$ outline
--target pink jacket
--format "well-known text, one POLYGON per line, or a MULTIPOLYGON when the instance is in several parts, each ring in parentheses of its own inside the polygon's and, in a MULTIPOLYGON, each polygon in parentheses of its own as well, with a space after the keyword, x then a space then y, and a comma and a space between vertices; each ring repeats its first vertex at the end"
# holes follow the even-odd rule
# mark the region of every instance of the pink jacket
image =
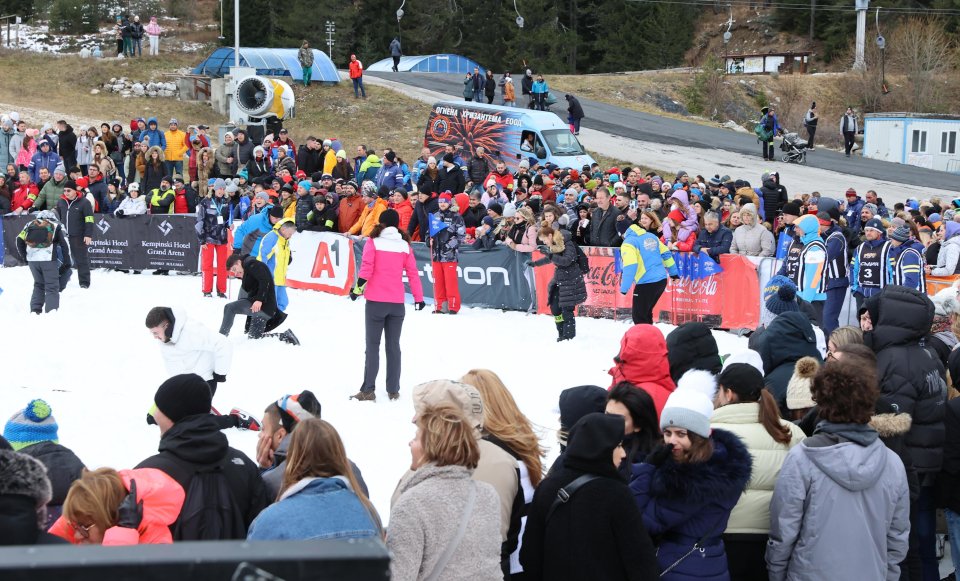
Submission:
POLYGON ((161 29, 157 22, 156 17, 151 17, 150 21, 145 29, 148 35, 153 36, 161 36, 161 29))
MULTIPOLYGON (((118 471, 128 492, 131 479, 136 480, 137 486, 137 499, 143 502, 143 517, 137 530, 117 526, 111 527, 104 532, 102 545, 164 544, 172 543, 172 535, 169 527, 179 516, 185 496, 184 490, 179 483, 162 471, 152 468, 135 469, 118 471)), ((51 527, 49 532, 74 544, 78 543, 73 528, 62 515, 51 527)))
POLYGON ((392 303, 404 303, 405 291, 402 276, 405 272, 409 281, 411 291, 416 302, 423 302, 423 293, 415 258, 410 244, 405 241, 395 227, 386 227, 378 237, 368 239, 362 253, 362 261, 359 276, 367 281, 363 294, 367 300, 392 303))

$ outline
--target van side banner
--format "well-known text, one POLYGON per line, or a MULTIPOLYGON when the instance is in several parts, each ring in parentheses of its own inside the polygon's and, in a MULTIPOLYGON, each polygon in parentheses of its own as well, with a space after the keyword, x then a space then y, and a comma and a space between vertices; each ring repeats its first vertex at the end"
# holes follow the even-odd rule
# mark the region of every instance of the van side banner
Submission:
MULTIPOLYGON (((100 268, 144 270, 161 269, 189 272, 199 272, 198 265, 200 246, 196 232, 196 217, 192 215, 149 215, 120 218, 107 214, 94 214, 93 243, 88 248, 90 268, 100 268)), ((22 264, 16 248, 16 238, 34 215, 4 216, 3 235, 6 254, 17 259, 17 264, 22 264)))

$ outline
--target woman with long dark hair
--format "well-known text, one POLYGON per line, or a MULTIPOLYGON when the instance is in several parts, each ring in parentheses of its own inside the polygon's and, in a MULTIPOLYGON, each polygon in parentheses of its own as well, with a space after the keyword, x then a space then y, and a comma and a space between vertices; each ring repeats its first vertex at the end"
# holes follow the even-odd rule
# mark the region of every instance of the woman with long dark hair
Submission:
POLYGON ((657 444, 660 438, 660 433, 657 418, 657 412, 653 399, 647 392, 627 381, 622 381, 612 387, 607 396, 606 413, 624 416, 625 430, 622 444, 627 454, 619 470, 627 477, 630 476, 632 464, 641 462, 657 444))
POLYGON ((775 399, 764 386, 764 377, 758 369, 746 363, 733 363, 723 370, 718 379, 717 407, 710 426, 728 431, 742 438, 753 459, 753 475, 743 495, 732 511, 723 539, 728 556, 731 579, 747 579, 761 581, 767 579, 765 556, 770 524, 769 506, 780 469, 790 450, 805 438, 802 430, 792 423, 782 419, 775 399))
POLYGON ((710 422, 713 412, 713 402, 696 386, 686 386, 671 393, 660 415, 660 427, 663 432, 663 443, 653 450, 643 463, 634 465, 630 487, 640 508, 647 531, 660 539, 657 554, 662 579, 666 581, 688 581, 698 579, 729 580, 728 561, 722 539, 731 512, 739 500, 752 474, 752 457, 740 438, 724 429, 711 429, 710 422))
POLYGON ((365 312, 366 352, 364 378, 359 392, 351 398, 360 401, 375 401, 376 380, 379 369, 379 355, 381 336, 386 336, 387 378, 386 384, 389 400, 399 399, 401 363, 400 336, 405 315, 403 274, 407 275, 415 303, 415 309, 419 311, 425 307, 422 288, 409 236, 406 232, 398 230, 399 216, 395 210, 387 209, 382 212, 365 245, 361 267, 355 286, 350 292, 350 298, 355 301, 362 293, 367 299, 365 312))
POLYGON ((359 485, 346 454, 342 441, 336 429, 326 421, 314 417, 299 421, 291 436, 278 502, 266 508, 252 523, 247 536, 247 540, 298 540, 340 538, 367 538, 382 535, 382 528, 379 516, 359 485))

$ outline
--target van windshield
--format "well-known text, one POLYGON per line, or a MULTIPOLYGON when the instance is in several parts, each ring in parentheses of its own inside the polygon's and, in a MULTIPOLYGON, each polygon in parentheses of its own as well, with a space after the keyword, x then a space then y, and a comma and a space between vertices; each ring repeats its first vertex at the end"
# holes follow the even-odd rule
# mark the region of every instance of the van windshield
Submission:
POLYGON ((567 129, 542 130, 542 135, 548 146, 552 154, 556 156, 579 155, 585 154, 584 150, 575 136, 567 129))

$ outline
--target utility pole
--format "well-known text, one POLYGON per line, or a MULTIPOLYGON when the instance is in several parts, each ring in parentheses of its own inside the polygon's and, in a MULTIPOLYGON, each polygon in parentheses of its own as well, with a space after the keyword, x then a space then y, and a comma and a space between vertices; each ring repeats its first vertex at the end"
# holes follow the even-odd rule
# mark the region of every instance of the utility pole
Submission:
POLYGON ((865 51, 865 37, 866 17, 869 6, 869 0, 855 0, 855 5, 857 13, 857 22, 855 52, 855 61, 853 67, 856 70, 865 70, 865 65, 864 53, 865 51))
POLYGON ((812 44, 814 40, 815 28, 815 20, 816 0, 811 0, 810 12, 809 35, 808 41, 812 44))
POLYGON ((326 21, 325 25, 326 27, 327 40, 326 43, 328 47, 328 56, 332 61, 332 48, 335 43, 333 37, 335 33, 335 21, 326 21))

